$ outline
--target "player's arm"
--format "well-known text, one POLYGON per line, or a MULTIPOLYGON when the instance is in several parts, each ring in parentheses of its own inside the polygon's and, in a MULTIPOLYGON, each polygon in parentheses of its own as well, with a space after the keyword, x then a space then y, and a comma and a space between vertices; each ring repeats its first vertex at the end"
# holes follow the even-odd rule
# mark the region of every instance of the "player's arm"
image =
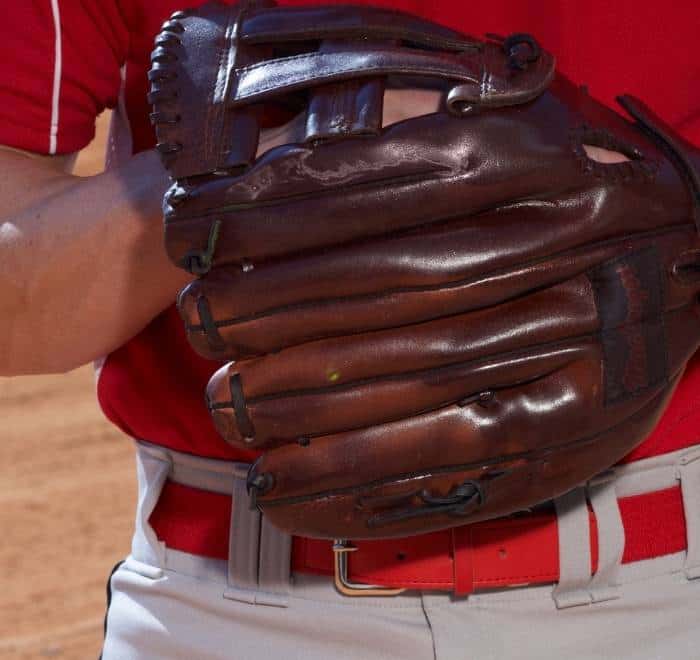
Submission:
POLYGON ((164 254, 160 203, 168 180, 155 152, 145 152, 132 158, 125 166, 86 179, 69 174, 72 157, 37 156, 0 146, 0 316, 5 323, 0 338, 0 375, 58 372, 69 370, 114 350, 144 327, 156 314, 172 303, 179 288, 187 281, 187 274, 173 266, 164 254))
MULTIPOLYGON (((0 334, 0 375, 64 371, 106 354, 123 344, 171 302, 188 277, 168 262, 162 244, 161 199, 168 180, 154 151, 135 156, 126 167, 85 179, 68 174, 71 157, 39 157, 0 147, 0 285, 4 294, 0 298, 0 312, 6 320, 6 331, 0 334)), ((392 90, 385 97, 383 125, 435 111, 440 102, 436 93, 392 90)), ((261 136, 260 152, 294 139, 295 121, 284 130, 273 130, 261 136)))

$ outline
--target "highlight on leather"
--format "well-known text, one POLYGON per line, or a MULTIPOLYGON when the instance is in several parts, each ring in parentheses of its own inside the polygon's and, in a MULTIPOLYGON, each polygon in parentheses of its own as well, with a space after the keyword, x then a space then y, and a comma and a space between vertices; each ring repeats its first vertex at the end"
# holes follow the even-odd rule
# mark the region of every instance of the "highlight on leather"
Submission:
POLYGON ((700 339, 700 154, 637 100, 621 96, 621 115, 554 70, 555 57, 532 34, 469 36, 400 11, 347 5, 288 8, 253 0, 233 5, 214 3, 172 15, 155 40, 150 96, 159 150, 174 182, 164 197, 165 245, 171 260, 198 277, 179 293, 177 304, 192 348, 221 366, 208 383, 205 402, 224 443, 261 451, 249 474, 250 495, 272 523, 294 534, 328 538, 365 538, 410 535, 516 513, 566 492, 614 464, 646 437, 663 411, 700 339))

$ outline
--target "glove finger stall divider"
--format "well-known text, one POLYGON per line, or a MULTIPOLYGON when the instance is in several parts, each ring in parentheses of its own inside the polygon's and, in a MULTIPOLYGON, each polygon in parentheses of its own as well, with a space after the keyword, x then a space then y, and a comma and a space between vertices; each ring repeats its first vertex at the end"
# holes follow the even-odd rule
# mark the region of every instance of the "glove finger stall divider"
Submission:
POLYGON ((559 495, 613 465, 645 438, 664 410, 688 360, 698 347, 700 274, 700 155, 637 99, 620 97, 629 119, 602 105, 554 70, 554 58, 529 34, 477 39, 405 13, 367 7, 277 7, 273 1, 250 1, 228 6, 216 2, 173 15, 155 39, 150 97, 159 150, 174 182, 164 199, 165 247, 173 262, 199 276, 177 298, 191 347, 207 358, 226 363, 210 379, 206 399, 216 426, 227 443, 263 452, 250 470, 249 490, 272 523, 293 533, 326 538, 373 538, 421 533, 517 512, 559 495), (439 110, 382 126, 387 89, 409 97, 413 89, 440 94, 439 110), (261 152, 267 129, 291 121, 299 128, 291 139, 261 152), (611 163, 591 158, 591 148, 615 153, 611 163))

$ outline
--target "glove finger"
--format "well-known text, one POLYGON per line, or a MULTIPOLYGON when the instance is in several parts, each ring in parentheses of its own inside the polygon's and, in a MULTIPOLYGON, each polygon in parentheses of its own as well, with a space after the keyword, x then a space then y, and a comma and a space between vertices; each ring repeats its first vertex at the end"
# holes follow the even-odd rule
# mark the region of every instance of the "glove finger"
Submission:
MULTIPOLYGON (((509 363, 522 365, 521 381, 540 376, 546 368, 546 356, 551 355, 556 364, 563 351, 589 341, 605 344, 610 365, 637 349, 655 375, 665 373, 665 357, 658 347, 666 345, 669 331, 677 324, 678 310, 687 310, 690 334, 680 341, 683 349, 696 343, 695 296, 697 283, 684 283, 671 273, 676 272, 673 249, 664 254, 660 242, 631 250, 623 257, 605 263, 569 282, 498 305, 428 323, 308 343, 257 359, 240 363, 217 373, 208 386, 208 398, 217 425, 228 442, 260 445, 376 424, 429 410, 515 381, 507 379, 509 363), (245 420, 245 430, 236 429, 239 420, 245 420), (624 354, 615 356, 617 340, 624 354), (633 336, 639 347, 627 347, 633 336), (619 342, 613 334, 627 332, 619 342)), ((672 247, 678 236, 666 241, 672 247)))
POLYGON ((240 268, 219 268, 189 285, 179 297, 178 305, 194 346, 205 356, 235 359, 246 355, 265 352, 327 336, 349 334, 435 318, 443 310, 443 315, 467 310, 473 305, 488 304, 489 300, 475 300, 468 296, 475 279, 484 279, 485 273, 511 269, 540 255, 550 255, 569 246, 567 238, 550 229, 563 219, 549 208, 534 208, 527 218, 533 229, 525 240, 519 240, 512 228, 522 224, 523 211, 491 213, 406 235, 340 248, 298 258, 240 268), (547 227, 553 240, 544 242, 537 238, 547 227), (202 321, 211 316, 211 325, 202 321))
POLYGON ((678 378, 652 388, 638 398, 629 398, 612 409, 604 408, 604 395, 599 385, 602 357, 593 346, 571 363, 531 383, 501 390, 489 406, 452 407, 368 429, 313 439, 308 446, 286 445, 269 451, 256 462, 249 476, 249 484, 256 493, 257 503, 271 522, 295 534, 336 538, 388 537, 433 530, 511 513, 557 495, 616 462, 650 432, 678 378))
MULTIPOLYGON (((285 443, 303 442, 320 435, 367 427, 407 417, 455 403, 488 402, 498 390, 534 380, 563 367, 592 346, 605 345, 608 380, 647 383, 662 379, 667 367, 666 361, 646 353, 672 339, 678 356, 672 355, 677 371, 697 345, 698 316, 696 308, 687 306, 667 313, 663 319, 624 327, 625 338, 602 338, 596 327, 595 312, 581 315, 541 316, 533 323, 493 340, 469 343, 469 334, 458 325, 418 346, 398 339, 392 348, 392 339, 386 342, 386 362, 369 348, 363 351, 367 358, 349 366, 350 370, 373 369, 377 375, 354 379, 349 376, 341 386, 328 382, 329 374, 323 367, 322 352, 312 357, 313 343, 299 357, 311 356, 301 361, 269 358, 224 367, 213 376, 207 389, 207 398, 215 425, 226 441, 237 446, 252 447, 270 447, 285 443), (401 354, 424 367, 413 370, 401 366, 401 354), (552 341, 532 344, 532 332, 543 337, 553 337, 552 341), (587 317, 590 330, 579 336, 574 335, 587 317), (490 349, 498 345, 518 347, 500 352, 490 349), (615 364, 617 359, 633 361, 626 365, 615 364), (295 372, 299 374, 299 384, 293 385, 295 372), (568 338, 556 339, 557 334, 568 333, 568 338), (274 382, 279 364, 280 383, 274 382), (650 370, 638 377, 636 369, 650 370), (642 344, 628 347, 626 341, 642 344), (285 379, 293 386, 284 389, 285 379), (325 378, 325 386, 315 385, 325 378), (454 332, 452 340, 445 336, 454 332)), ((622 390, 626 386, 624 382, 615 386, 622 390)), ((605 386, 602 380, 596 388, 605 386)))
POLYGON ((477 394, 487 378, 490 388, 532 379, 570 359, 582 337, 591 336, 599 325, 590 282, 584 276, 549 290, 541 291, 500 306, 418 325, 309 343, 259 358, 230 365, 216 373, 208 386, 208 398, 217 425, 230 443, 242 441, 238 418, 251 420, 243 441, 249 446, 258 446, 371 425, 411 415, 477 394), (518 355, 526 348, 529 355, 518 355))
MULTIPOLYGON (((615 225, 602 220, 594 235, 597 241, 588 242, 593 230, 583 243, 577 226, 557 205, 523 205, 423 232, 271 264, 263 264, 248 271, 220 268, 189 285, 181 294, 177 303, 193 347, 208 359, 234 359, 264 353, 325 337, 359 333, 425 321, 493 304, 572 277, 622 252, 633 240, 639 245, 657 244, 665 263, 672 263, 687 246, 697 241, 695 229, 683 226, 649 234, 639 233, 631 240, 624 232, 618 240, 615 225), (524 233, 518 229, 524 225, 531 230, 524 233)), ((615 214, 602 203, 602 217, 615 219, 615 214)))

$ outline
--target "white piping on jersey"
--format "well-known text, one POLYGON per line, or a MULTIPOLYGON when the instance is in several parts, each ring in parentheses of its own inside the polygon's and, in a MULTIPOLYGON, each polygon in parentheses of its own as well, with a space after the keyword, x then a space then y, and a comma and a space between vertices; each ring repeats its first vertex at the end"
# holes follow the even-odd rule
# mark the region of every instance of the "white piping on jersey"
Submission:
POLYGON ((56 154, 57 144, 57 138, 59 119, 60 88, 62 72, 62 40, 58 0, 51 0, 51 4, 55 33, 55 60, 53 84, 52 105, 51 120, 49 138, 49 154, 56 154))

